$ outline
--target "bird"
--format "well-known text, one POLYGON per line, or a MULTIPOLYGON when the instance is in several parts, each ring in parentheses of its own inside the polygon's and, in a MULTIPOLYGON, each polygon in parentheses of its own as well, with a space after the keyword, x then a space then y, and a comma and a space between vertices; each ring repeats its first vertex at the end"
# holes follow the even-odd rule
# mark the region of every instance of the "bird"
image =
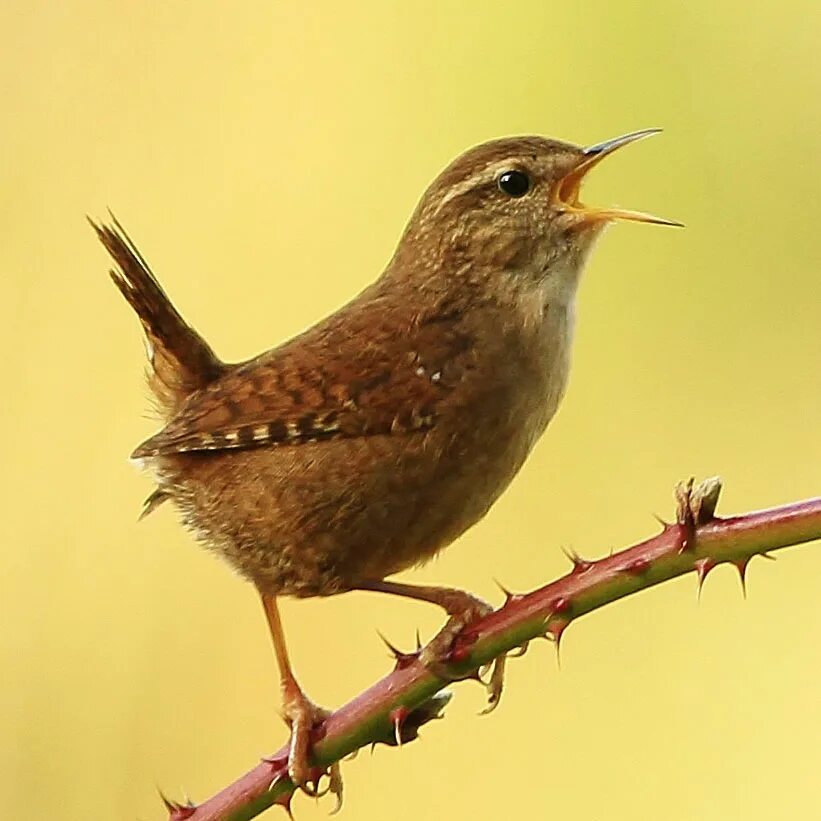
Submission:
MULTIPOLYGON (((143 516, 170 500, 188 531, 254 585, 261 599, 279 666, 283 713, 292 731, 287 771, 295 786, 312 791, 311 732, 329 713, 309 700, 293 673, 278 605, 280 596, 310 598, 363 589, 413 598, 442 606, 450 618, 422 655, 431 667, 444 656, 460 630, 491 609, 481 599, 458 589, 408 584, 388 578, 430 559, 483 517, 512 480, 553 417, 563 397, 569 373, 578 281, 596 241, 607 224, 620 220, 673 225, 681 224, 640 212, 587 206, 579 199, 582 182, 593 168, 620 148, 660 131, 645 129, 585 147, 539 136, 502 137, 473 147, 448 164, 423 193, 383 273, 352 300, 299 335, 244 362, 225 363, 179 313, 120 222, 90 223, 115 263, 110 277, 143 325, 148 359, 148 384, 164 427, 137 447, 131 456, 151 472, 157 486, 146 501, 143 516)), ((342 791, 338 769, 330 772, 334 792, 342 791)))

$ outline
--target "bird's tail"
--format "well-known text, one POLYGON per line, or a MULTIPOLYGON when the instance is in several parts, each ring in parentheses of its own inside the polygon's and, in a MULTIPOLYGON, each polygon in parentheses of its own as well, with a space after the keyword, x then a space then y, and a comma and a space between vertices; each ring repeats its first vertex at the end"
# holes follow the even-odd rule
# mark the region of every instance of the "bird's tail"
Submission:
POLYGON ((147 264, 122 227, 112 215, 112 225, 99 225, 89 220, 101 241, 118 266, 109 272, 113 281, 140 319, 145 332, 149 362, 148 383, 162 413, 166 418, 171 416, 192 392, 202 388, 219 377, 224 370, 224 366, 201 336, 183 320, 167 296, 147 264))

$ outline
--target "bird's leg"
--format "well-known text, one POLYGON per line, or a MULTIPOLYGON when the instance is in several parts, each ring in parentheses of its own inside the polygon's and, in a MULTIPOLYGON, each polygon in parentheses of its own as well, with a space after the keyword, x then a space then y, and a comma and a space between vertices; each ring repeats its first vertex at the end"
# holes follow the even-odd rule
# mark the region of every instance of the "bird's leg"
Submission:
MULTIPOLYGON (((317 789, 310 786, 311 779, 318 785, 317 770, 310 765, 311 734, 314 728, 331 713, 309 700, 295 678, 291 666, 276 597, 260 592, 261 598, 271 634, 279 670, 284 718, 291 728, 291 739, 288 763, 288 774, 293 783, 310 795, 317 795, 317 789)), ((330 791, 335 794, 337 801, 341 802, 341 778, 338 763, 330 768, 330 791)))
MULTIPOLYGON (((420 586, 382 580, 377 580, 358 585, 358 589, 382 592, 429 602, 442 607, 450 617, 444 626, 428 644, 421 650, 420 661, 440 677, 447 677, 443 668, 448 659, 456 638, 467 626, 492 612, 492 606, 483 600, 465 591, 446 587, 420 586)), ((496 659, 487 686, 489 703, 486 713, 497 705, 502 692, 505 656, 496 659)))

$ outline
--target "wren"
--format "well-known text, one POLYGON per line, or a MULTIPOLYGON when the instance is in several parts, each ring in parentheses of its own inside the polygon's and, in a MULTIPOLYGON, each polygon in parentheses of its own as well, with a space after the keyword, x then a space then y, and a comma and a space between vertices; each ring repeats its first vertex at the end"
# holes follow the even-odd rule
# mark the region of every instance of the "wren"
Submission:
MULTIPOLYGON (((503 138, 472 148, 450 164, 426 190, 382 276, 343 307, 298 336, 246 362, 226 364, 176 310, 120 224, 93 226, 117 266, 110 276, 143 324, 149 357, 149 385, 166 426, 132 453, 155 475, 157 487, 146 502, 144 514, 170 499, 195 537, 255 585, 263 601, 280 670, 284 712, 292 730, 288 773, 295 784, 309 791, 315 775, 310 762, 310 732, 326 713, 307 699, 292 673, 276 601, 277 596, 314 597, 354 590, 380 591, 429 601, 445 608, 451 619, 421 657, 431 665, 444 657, 460 629, 489 609, 484 602, 462 591, 389 581, 385 578, 428 560, 481 518, 512 480, 559 407, 568 378, 577 286, 585 261, 605 225, 614 220, 678 224, 637 212, 587 207, 578 197, 587 172, 620 147, 658 131, 650 128, 585 148, 535 136, 503 138)), ((333 768, 330 788, 341 791, 338 769, 333 768)))

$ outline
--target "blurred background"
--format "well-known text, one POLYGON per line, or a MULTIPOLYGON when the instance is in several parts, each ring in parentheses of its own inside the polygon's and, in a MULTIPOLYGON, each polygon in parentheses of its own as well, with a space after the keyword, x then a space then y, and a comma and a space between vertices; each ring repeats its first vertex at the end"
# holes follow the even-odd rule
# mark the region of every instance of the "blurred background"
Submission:
MULTIPOLYGON (((531 589, 568 569, 561 546, 596 557, 657 531, 651 513, 671 517, 674 481, 719 473, 726 482, 720 512, 740 512, 819 494, 820 465, 821 76, 817 55, 821 21, 816 2, 446 3, 6 2, 0 6, 4 48, 0 54, 0 207, 3 472, 0 556, 0 807, 12 819, 164 819, 156 789, 202 801, 284 742, 274 658, 256 595, 181 530, 170 507, 135 521, 152 484, 125 461, 132 448, 153 431, 141 375, 144 356, 138 322, 106 277, 109 262, 83 218, 116 211, 184 314, 226 359, 248 357, 312 324, 378 276, 424 186, 451 158, 473 144, 505 134, 540 133, 586 144, 642 127, 663 126, 666 134, 624 151, 590 177, 585 199, 655 212, 687 223, 686 231, 630 224, 613 227, 601 243, 582 286, 573 376, 564 406, 522 473, 488 517, 431 565, 402 578, 457 585, 498 601, 493 577, 515 590, 531 589)), ((484 696, 476 685, 459 684, 446 721, 427 727, 422 742, 347 763, 345 819, 549 817, 680 821, 821 816, 818 776, 821 545, 808 545, 751 566, 746 602, 731 567, 717 570, 697 604, 694 577, 678 580, 594 613, 567 631, 560 672, 546 642, 510 666, 507 694, 492 717, 477 718, 484 696)), ((286 627, 299 677, 319 704, 338 706, 389 669, 377 628, 402 647, 436 630, 442 617, 433 607, 363 593, 284 604, 286 627)), ((325 818, 331 805, 296 799, 299 819, 325 818)))

